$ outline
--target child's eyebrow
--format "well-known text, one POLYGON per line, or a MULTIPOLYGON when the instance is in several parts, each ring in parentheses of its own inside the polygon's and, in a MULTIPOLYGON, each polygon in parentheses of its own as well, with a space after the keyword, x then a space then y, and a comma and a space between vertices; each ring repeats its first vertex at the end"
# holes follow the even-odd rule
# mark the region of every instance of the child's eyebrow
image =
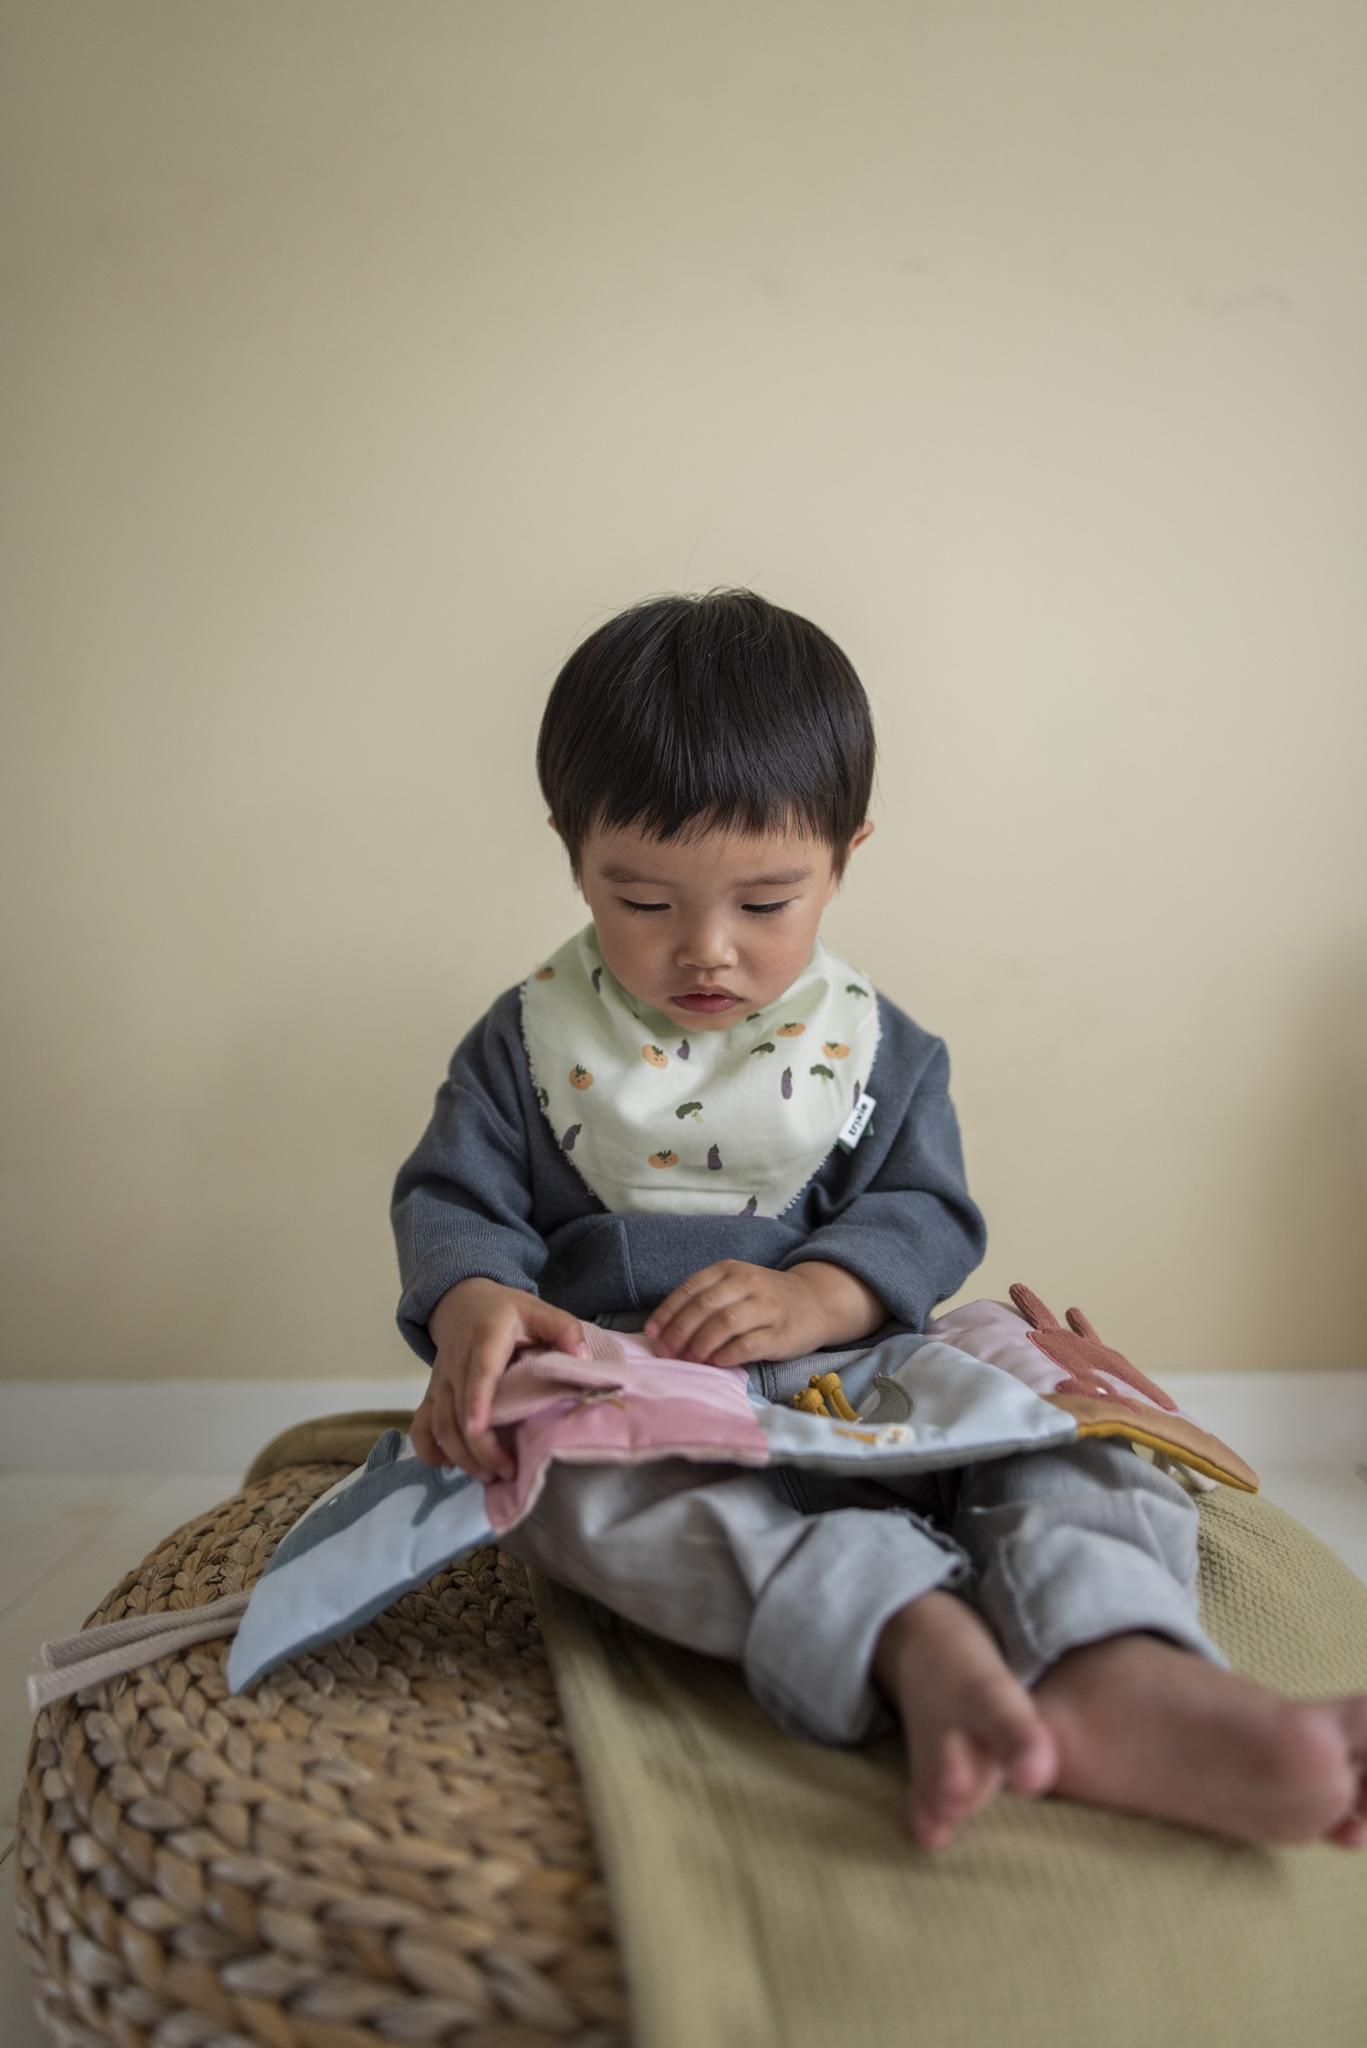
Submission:
MULTIPOLYGON (((640 884, 662 888, 672 888, 678 886, 670 881, 641 874, 622 864, 610 863, 599 867, 600 878, 621 884, 640 884)), ((802 882, 809 878, 812 872, 811 867, 801 867, 737 882, 736 888, 751 888, 769 886, 786 886, 802 882)))

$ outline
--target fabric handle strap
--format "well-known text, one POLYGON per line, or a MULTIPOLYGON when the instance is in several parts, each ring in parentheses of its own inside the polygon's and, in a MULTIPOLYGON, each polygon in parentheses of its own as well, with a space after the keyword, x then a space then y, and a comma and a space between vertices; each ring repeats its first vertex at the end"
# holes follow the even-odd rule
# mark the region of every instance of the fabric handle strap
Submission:
POLYGON ((119 1621, 100 1625, 42 1644, 39 1655, 44 1670, 27 1675, 27 1692, 32 1713, 86 1687, 175 1653, 192 1643, 235 1634, 251 1595, 240 1591, 190 1609, 161 1611, 126 1617, 119 1621))

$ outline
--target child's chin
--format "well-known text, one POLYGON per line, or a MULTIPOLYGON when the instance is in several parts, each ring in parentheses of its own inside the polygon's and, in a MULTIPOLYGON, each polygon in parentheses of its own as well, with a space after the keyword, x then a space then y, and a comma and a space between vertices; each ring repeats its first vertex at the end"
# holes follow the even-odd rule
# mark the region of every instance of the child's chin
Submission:
POLYGON ((742 1006, 738 1004, 726 1011, 712 1015, 692 1011, 671 1002, 668 1006, 669 1013, 686 1023, 691 1029, 713 1031, 727 1029, 740 1020, 744 1013, 742 1006))

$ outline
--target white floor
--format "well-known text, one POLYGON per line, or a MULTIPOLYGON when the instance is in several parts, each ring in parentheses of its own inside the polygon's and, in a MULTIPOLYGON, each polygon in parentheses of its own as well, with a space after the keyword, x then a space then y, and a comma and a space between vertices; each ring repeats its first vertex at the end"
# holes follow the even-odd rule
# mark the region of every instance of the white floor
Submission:
POLYGON ((116 1583, 173 1529, 238 1489, 241 1471, 170 1478, 154 1473, 124 1472, 109 1476, 81 1473, 0 1470, 0 2042, 7 2048, 51 2048, 31 2009, 27 1968, 14 1933, 15 1895, 14 1822, 26 1762, 30 1723, 24 1679, 43 1640, 78 1629, 116 1583))
MULTIPOLYGON (((156 1473, 0 1469, 0 2040, 6 2048, 48 2048, 30 2007, 26 1970, 14 1934, 14 1819, 30 1737, 24 1678, 43 1640, 77 1629, 120 1578, 171 1530, 237 1489, 241 1471, 192 1473, 173 1478, 156 1473)), ((1256 1464, 1264 1494, 1312 1529, 1367 1581, 1367 1439, 1356 1429, 1328 1434, 1316 1458, 1301 1441, 1294 1445, 1295 1461, 1275 1466, 1251 1435, 1252 1415, 1238 1413, 1232 1385, 1221 1388, 1227 1413, 1203 1415, 1256 1464)))

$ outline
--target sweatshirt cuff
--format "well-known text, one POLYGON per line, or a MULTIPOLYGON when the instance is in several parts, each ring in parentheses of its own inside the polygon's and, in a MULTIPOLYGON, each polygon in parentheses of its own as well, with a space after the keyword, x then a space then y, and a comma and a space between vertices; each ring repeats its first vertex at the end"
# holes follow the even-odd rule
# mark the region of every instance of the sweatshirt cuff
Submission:
POLYGON ((893 1248, 879 1242, 866 1228, 843 1228, 837 1224, 821 1228, 783 1259, 778 1270, 789 1271, 792 1267, 815 1260, 842 1267, 864 1282, 885 1305, 890 1320, 919 1334, 937 1302, 955 1292, 962 1278, 945 1283, 946 1275, 933 1276, 920 1268, 904 1240, 899 1238, 893 1248))
POLYGON ((489 1257, 481 1260, 425 1266, 403 1294, 396 1312, 397 1326, 406 1343, 429 1366, 436 1360, 436 1348, 426 1325, 438 1302, 450 1288, 466 1280, 479 1277, 533 1295, 540 1294, 536 1282, 512 1261, 489 1257))

